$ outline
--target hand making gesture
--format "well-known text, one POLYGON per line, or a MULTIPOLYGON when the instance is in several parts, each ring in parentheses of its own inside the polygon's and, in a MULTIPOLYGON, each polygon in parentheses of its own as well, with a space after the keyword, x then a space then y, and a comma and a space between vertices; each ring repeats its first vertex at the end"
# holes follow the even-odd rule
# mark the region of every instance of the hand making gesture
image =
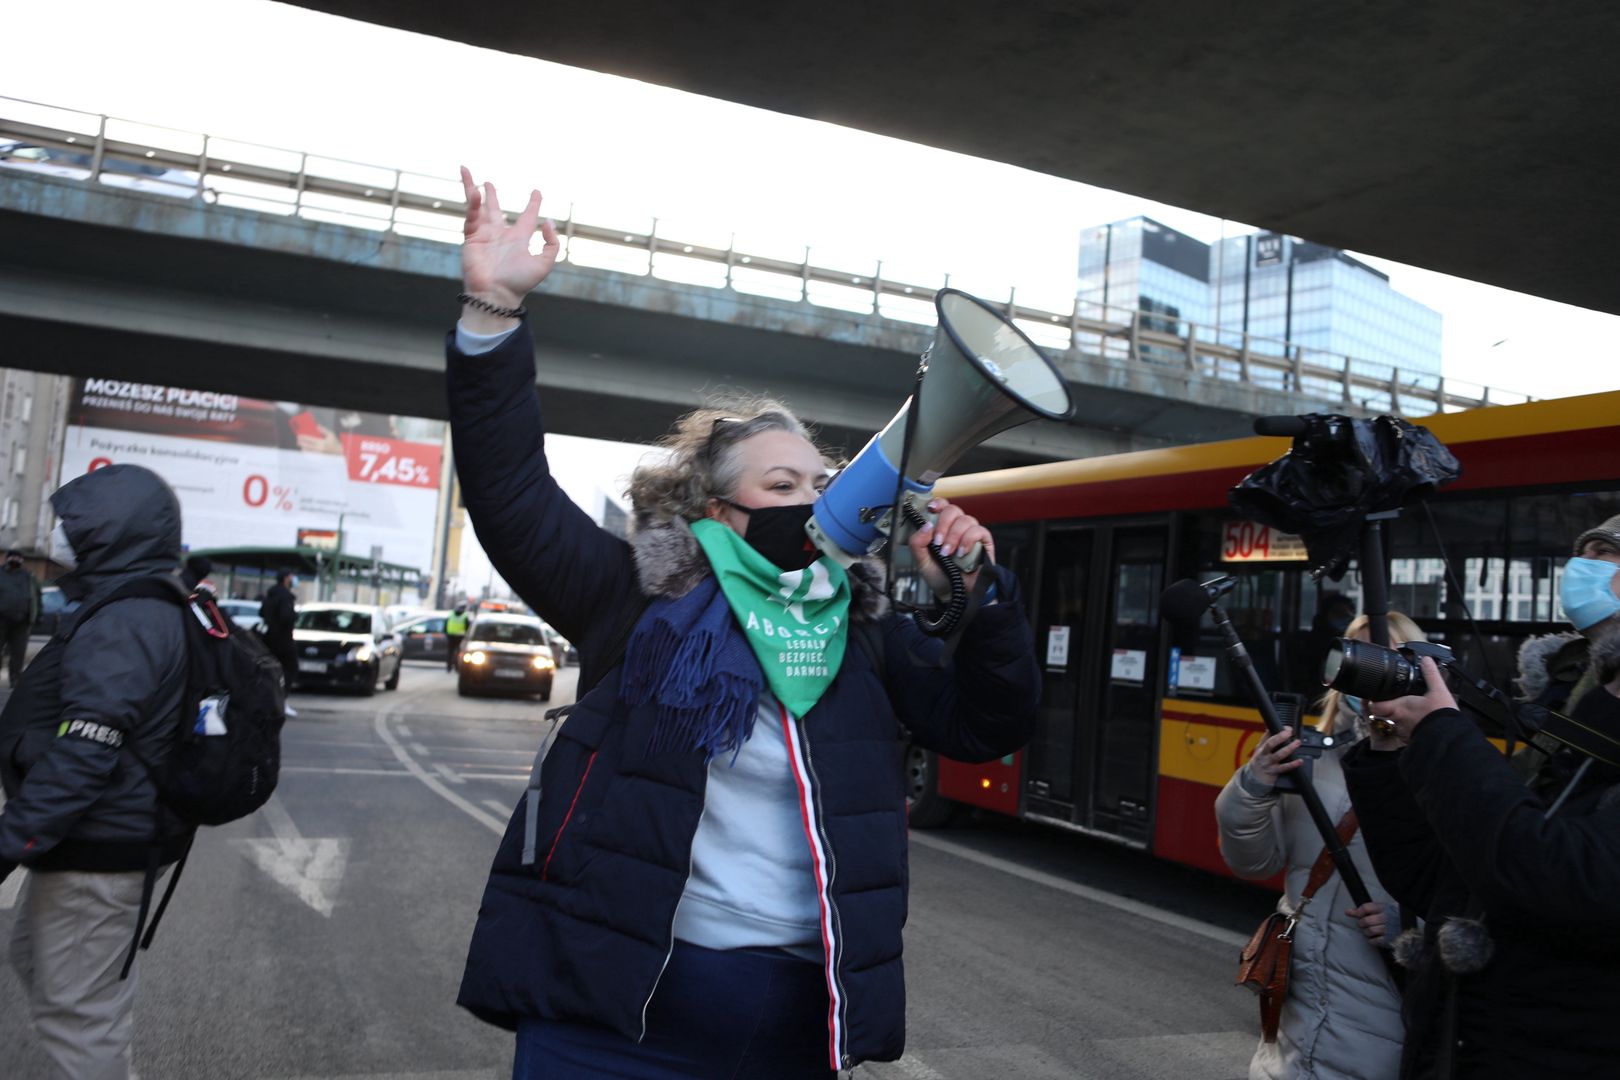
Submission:
MULTIPOLYGON (((527 205, 514 222, 508 223, 500 206, 494 184, 477 185, 466 167, 460 169, 467 207, 462 252, 464 292, 500 308, 518 308, 526 295, 548 276, 557 259, 561 245, 553 222, 540 219, 541 192, 532 190, 527 205), (538 227, 545 241, 539 254, 530 251, 530 240, 538 227)), ((477 333, 491 333, 509 329, 513 322, 468 304, 462 316, 469 329, 477 333)))

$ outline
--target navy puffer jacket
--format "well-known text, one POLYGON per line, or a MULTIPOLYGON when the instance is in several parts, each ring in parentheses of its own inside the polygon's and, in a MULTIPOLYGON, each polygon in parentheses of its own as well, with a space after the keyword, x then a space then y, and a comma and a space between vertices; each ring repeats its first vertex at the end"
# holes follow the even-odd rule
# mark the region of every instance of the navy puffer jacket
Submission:
MULTIPOLYGON (((620 696, 618 670, 602 673, 654 596, 684 594, 708 571, 685 522, 643 522, 633 542, 605 534, 563 494, 547 470, 529 334, 524 327, 489 354, 464 358, 450 341, 449 390, 454 446, 468 512, 495 567, 526 602, 580 648, 582 686, 600 680, 571 713, 544 765, 535 862, 523 866, 524 806, 519 805, 497 852, 473 936, 458 1002, 486 1020, 511 1028, 523 1017, 585 1019, 641 1039, 646 1009, 672 948, 672 922, 689 873, 692 841, 703 810, 707 769, 701 752, 647 753, 654 706, 630 707, 620 696)), ((963 760, 989 760, 1024 745, 1032 732, 1039 682, 1029 630, 1010 574, 997 570, 998 603, 979 612, 950 664, 939 664, 939 641, 923 636, 909 619, 886 613, 869 576, 852 573, 852 619, 875 621, 883 637, 881 672, 870 650, 850 646, 835 682, 805 717, 786 725, 790 757, 813 828, 807 832, 821 896, 829 982, 828 1067, 899 1058, 905 1042, 901 931, 907 904, 905 796, 897 731, 904 724, 917 744, 963 760)))

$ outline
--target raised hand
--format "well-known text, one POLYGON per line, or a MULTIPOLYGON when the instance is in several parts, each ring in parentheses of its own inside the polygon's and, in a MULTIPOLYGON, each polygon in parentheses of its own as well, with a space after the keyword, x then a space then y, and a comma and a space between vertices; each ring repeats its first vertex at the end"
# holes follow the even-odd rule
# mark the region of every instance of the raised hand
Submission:
POLYGON ((550 274, 560 251, 560 242, 552 221, 540 219, 541 192, 532 190, 527 205, 514 222, 508 223, 502 212, 494 184, 477 185, 466 166, 460 170, 467 207, 462 254, 464 291, 501 307, 515 307, 550 274), (530 251, 530 240, 538 227, 545 241, 539 254, 530 251))

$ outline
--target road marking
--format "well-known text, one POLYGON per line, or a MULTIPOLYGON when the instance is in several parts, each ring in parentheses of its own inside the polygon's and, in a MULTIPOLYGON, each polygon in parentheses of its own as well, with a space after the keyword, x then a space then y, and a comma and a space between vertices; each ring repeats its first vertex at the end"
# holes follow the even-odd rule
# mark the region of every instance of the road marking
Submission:
POLYGON ((401 769, 375 769, 321 766, 294 766, 282 765, 280 769, 281 773, 292 773, 336 775, 409 776, 413 774, 401 769))
POLYGON ((17 901, 22 885, 27 873, 25 869, 19 867, 10 875, 4 883, 0 883, 0 909, 10 909, 14 907, 17 901))
POLYGON ((498 800, 492 799, 482 800, 483 805, 489 808, 497 814, 508 815, 512 812, 512 807, 498 800))
POLYGON ((1246 936, 1128 898, 1083 885, 1052 874, 1022 866, 1009 860, 982 853, 964 845, 929 834, 913 831, 910 835, 910 842, 934 849, 1022 879, 1178 929, 1197 934, 1211 940, 1240 949, 1248 943, 1246 936))
POLYGON ((505 835, 505 822, 498 820, 453 791, 440 780, 429 774, 421 765, 416 762, 388 729, 388 717, 402 708, 405 702, 378 712, 374 718, 374 728, 379 736, 406 768, 431 790, 487 828, 498 836, 505 835))
POLYGON ((436 763, 432 766, 442 776, 452 784, 461 785, 465 783, 464 779, 453 771, 447 765, 440 763, 436 763))
POLYGON ((349 840, 328 838, 310 839, 303 837, 278 797, 273 796, 258 812, 273 834, 272 838, 235 839, 229 842, 273 880, 288 889, 318 913, 330 918, 346 867, 349 840))
POLYGON ((403 738, 412 738, 412 730, 405 724, 400 722, 397 726, 398 735, 403 738))
POLYGON ((908 1053, 893 1063, 892 1067, 902 1073, 910 1080, 945 1080, 944 1075, 908 1053))
POLYGON ((510 1066, 486 1069, 455 1071, 401 1073, 392 1071, 379 1073, 347 1074, 340 1076, 325 1074, 278 1078, 278 1080, 500 1080, 511 1073, 510 1066))
POLYGON ((511 748, 446 745, 427 745, 412 743, 412 751, 420 755, 430 755, 435 753, 456 754, 492 754, 517 757, 532 758, 534 752, 532 748, 520 747, 511 748))

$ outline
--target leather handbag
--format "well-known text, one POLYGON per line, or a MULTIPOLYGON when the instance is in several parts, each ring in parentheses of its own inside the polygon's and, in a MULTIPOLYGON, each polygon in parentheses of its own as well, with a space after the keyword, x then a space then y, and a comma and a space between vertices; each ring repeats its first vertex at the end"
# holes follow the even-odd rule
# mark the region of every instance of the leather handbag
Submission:
MULTIPOLYGON (((1242 951, 1235 984, 1252 990, 1259 998, 1263 1041, 1276 1042, 1282 1004, 1287 994, 1294 931, 1299 920, 1315 893, 1331 876, 1335 869, 1329 849, 1325 846, 1313 865, 1307 884, 1293 913, 1274 911, 1264 919, 1242 951)), ((1341 818, 1336 830, 1342 844, 1348 845, 1359 824, 1352 808, 1341 818)))

